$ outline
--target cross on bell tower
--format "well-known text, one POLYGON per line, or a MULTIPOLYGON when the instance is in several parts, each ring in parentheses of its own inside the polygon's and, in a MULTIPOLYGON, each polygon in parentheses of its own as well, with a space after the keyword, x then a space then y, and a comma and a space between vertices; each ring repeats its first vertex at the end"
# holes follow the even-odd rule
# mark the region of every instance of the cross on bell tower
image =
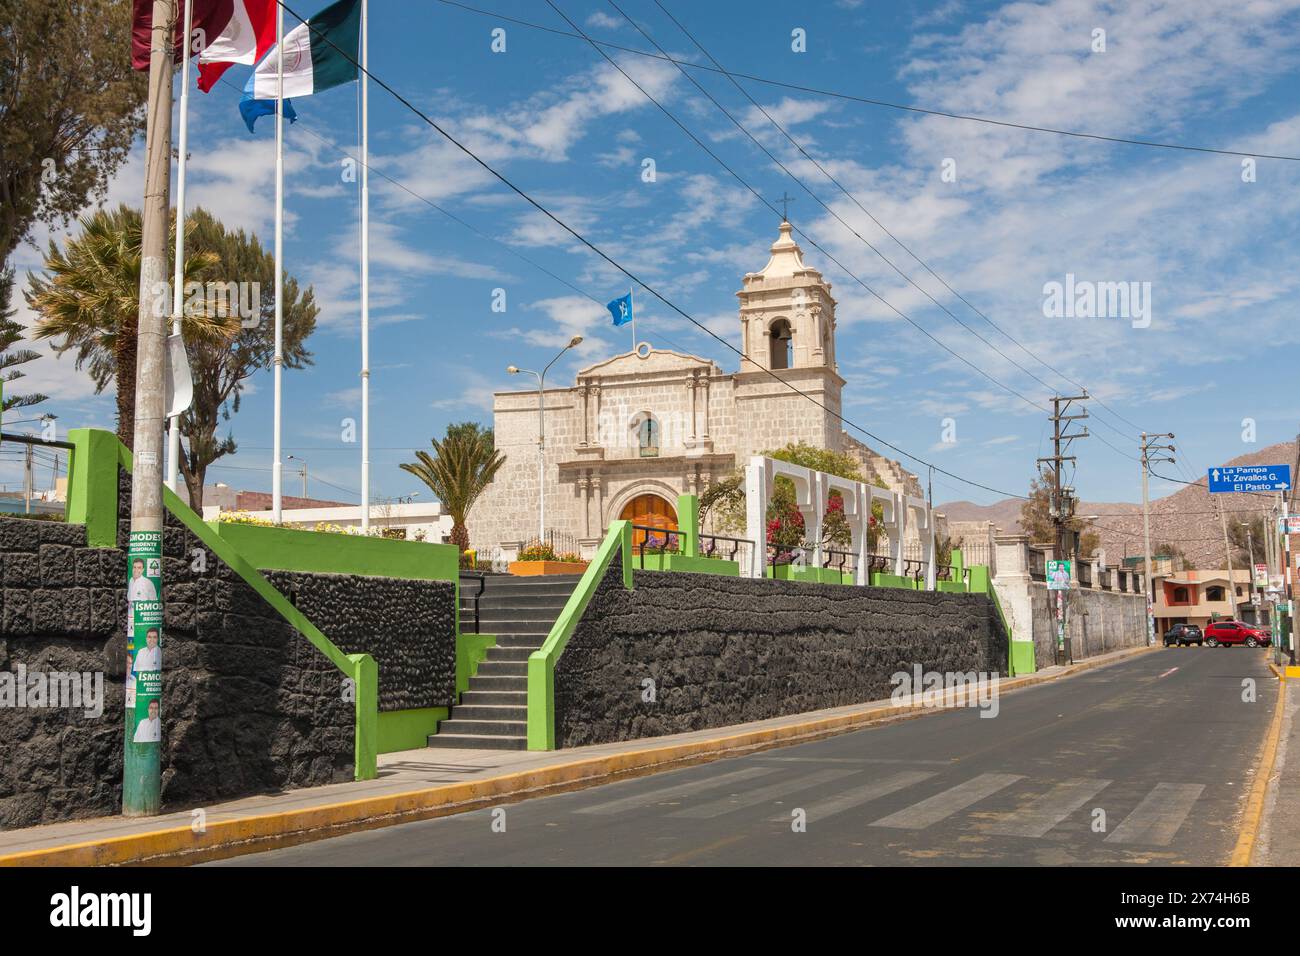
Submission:
POLYGON ((782 222, 788 222, 788 202, 796 201, 796 197, 789 197, 783 189, 783 195, 774 201, 782 203, 782 222))

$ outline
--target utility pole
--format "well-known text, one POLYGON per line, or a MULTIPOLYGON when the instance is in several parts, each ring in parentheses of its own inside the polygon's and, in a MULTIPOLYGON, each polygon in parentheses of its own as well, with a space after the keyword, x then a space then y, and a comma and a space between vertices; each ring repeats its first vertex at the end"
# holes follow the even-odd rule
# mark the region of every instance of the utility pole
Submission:
MULTIPOLYGON (((1077 576, 1077 537, 1071 526, 1077 501, 1073 488, 1063 485, 1063 462, 1077 460, 1076 456, 1064 454, 1074 439, 1088 437, 1089 433, 1085 425, 1080 432, 1068 433, 1069 422, 1088 418, 1086 408, 1075 414, 1068 414, 1071 403, 1089 399, 1086 388, 1081 396, 1054 396, 1052 420, 1054 431, 1052 457, 1036 459, 1038 464, 1050 463, 1052 471, 1049 512, 1054 530, 1054 558, 1059 561, 1071 560, 1072 577, 1077 576)), ((1066 650, 1066 602, 1064 590, 1057 590, 1055 594, 1057 627, 1057 663, 1065 663, 1073 657, 1066 650)))
POLYGON ((25 450, 24 457, 25 462, 24 479, 24 492, 25 514, 31 514, 31 501, 33 493, 33 449, 32 445, 28 444, 24 446, 25 450))
POLYGON ((1222 529, 1228 573, 1228 589, 1230 600, 1233 620, 1239 620, 1238 602, 1237 602, 1231 549, 1226 528, 1226 516, 1222 504, 1216 504, 1219 514, 1222 529))
MULTIPOLYGON (((166 248, 169 220, 173 52, 177 0, 154 0, 152 10, 146 144, 146 176, 143 203, 130 536, 127 591, 129 614, 127 642, 128 659, 123 772, 123 814, 129 816, 157 815, 160 808, 162 589, 163 485, 165 325, 169 307, 166 248)), ((187 36, 182 55, 188 52, 187 36)))
POLYGON ((1148 645, 1154 644, 1155 638, 1154 615, 1154 602, 1151 547, 1149 523, 1149 502, 1148 479, 1151 462, 1165 462, 1174 463, 1174 456, 1152 456, 1152 450, 1163 450, 1174 451, 1174 445, 1155 445, 1156 440, 1162 438, 1174 439, 1173 433, 1150 435, 1143 431, 1140 437, 1140 460, 1143 504, 1145 590, 1147 602, 1148 645))

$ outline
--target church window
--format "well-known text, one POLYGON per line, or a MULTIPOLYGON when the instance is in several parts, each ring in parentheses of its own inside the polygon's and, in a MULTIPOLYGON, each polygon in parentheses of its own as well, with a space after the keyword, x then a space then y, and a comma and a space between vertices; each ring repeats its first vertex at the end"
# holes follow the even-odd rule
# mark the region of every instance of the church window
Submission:
POLYGON ((776 319, 770 327, 770 368, 775 369, 787 369, 793 367, 793 336, 789 321, 785 319, 776 319))
POLYGON ((659 424, 655 418, 648 413, 644 413, 639 419, 636 429, 640 457, 657 457, 659 453, 659 424))

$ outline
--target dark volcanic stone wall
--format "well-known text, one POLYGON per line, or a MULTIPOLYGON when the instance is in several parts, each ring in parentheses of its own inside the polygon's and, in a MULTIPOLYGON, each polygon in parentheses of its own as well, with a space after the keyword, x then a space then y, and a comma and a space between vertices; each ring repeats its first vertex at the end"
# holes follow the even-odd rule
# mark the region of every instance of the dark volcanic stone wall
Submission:
POLYGON ((448 581, 426 581, 266 570, 265 576, 346 654, 367 653, 376 659, 379 672, 379 710, 384 711, 449 706, 455 702, 455 584, 448 581))
POLYGON ((557 664, 555 679, 556 745, 566 747, 671 734, 886 698, 893 689, 889 676, 920 664, 923 670, 1004 673, 1008 640, 992 602, 984 595, 945 594, 881 588, 863 588, 668 572, 635 572, 635 590, 624 590, 616 563, 603 580, 557 664), (643 702, 643 680, 655 681, 657 701, 643 702))
MULTIPOLYGON (((354 709, 344 692, 344 675, 170 514, 164 534, 164 597, 165 601, 162 787, 164 810, 276 790, 345 781, 353 776, 354 709)), ((124 713, 126 521, 120 523, 119 548, 88 549, 83 526, 25 519, 0 519, 0 670, 100 672, 104 675, 104 712, 94 719, 77 709, 0 708, 0 827, 9 828, 119 812, 124 713)), ((455 668, 452 584, 277 572, 273 574, 311 621, 348 653, 370 652, 380 666, 381 710, 450 703, 455 668)), ((129 483, 124 479, 120 514, 129 514, 129 483)))

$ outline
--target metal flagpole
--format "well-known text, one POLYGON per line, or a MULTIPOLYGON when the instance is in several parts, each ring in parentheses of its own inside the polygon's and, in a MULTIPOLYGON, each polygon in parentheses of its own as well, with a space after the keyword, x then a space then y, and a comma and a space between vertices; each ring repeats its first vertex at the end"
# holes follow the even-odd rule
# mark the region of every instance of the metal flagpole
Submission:
MULTIPOLYGON (((172 335, 181 334, 183 300, 185 196, 186 190, 187 132, 189 92, 189 74, 193 25, 193 0, 181 0, 184 4, 184 41, 182 52, 181 91, 179 113, 178 161, 176 216, 175 255, 173 279, 173 312, 172 335)), ((179 415, 169 418, 166 483, 173 492, 177 490, 179 469, 179 415)))
POLYGON ((634 287, 629 286, 629 311, 631 315, 632 350, 635 354, 637 346, 637 340, 635 326, 634 287))
POLYGON ((369 320, 368 297, 369 274, 368 263, 368 62, 368 1, 362 0, 361 11, 360 59, 361 65, 361 324, 362 341, 361 346, 362 457, 361 466, 361 526, 363 533, 368 532, 370 523, 369 400, 369 320))
POLYGON ((283 305, 282 298, 284 270, 283 265, 283 102, 284 57, 283 42, 284 38, 283 5, 277 3, 277 69, 275 190, 276 198, 274 237, 275 281, 274 316, 274 367, 273 482, 272 500, 273 520, 276 524, 282 523, 282 468, 281 451, 282 431, 283 305))

